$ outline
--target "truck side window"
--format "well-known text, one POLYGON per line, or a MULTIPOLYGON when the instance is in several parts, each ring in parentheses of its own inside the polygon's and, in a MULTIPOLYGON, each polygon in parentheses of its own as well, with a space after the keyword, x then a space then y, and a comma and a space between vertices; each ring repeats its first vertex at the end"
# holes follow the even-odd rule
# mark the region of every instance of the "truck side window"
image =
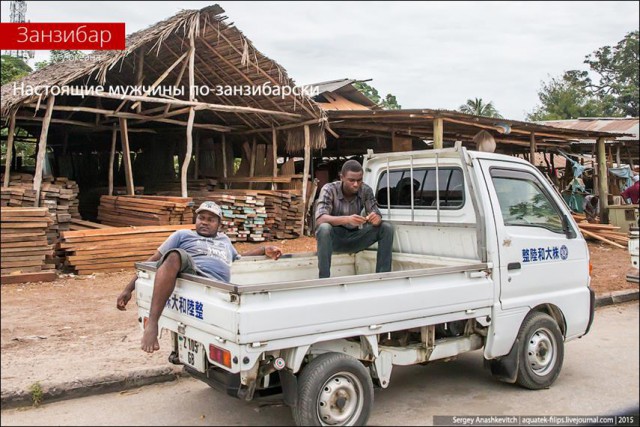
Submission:
MULTIPOLYGON (((389 171, 389 183, 387 187, 387 171, 383 172, 379 179, 375 194, 380 208, 389 206, 393 208, 410 209, 411 205, 411 196, 413 192, 414 204, 415 209, 436 209, 437 198, 436 191, 436 168, 415 168, 412 177, 410 169, 404 169, 389 171)), ((462 171, 458 168, 449 168, 441 167, 438 172, 438 182, 440 207, 444 209, 460 209, 464 204, 464 184, 462 171)))
POLYGON ((563 233, 562 220, 561 214, 555 204, 546 193, 538 180, 534 175, 524 172, 507 171, 498 169, 492 169, 491 174, 494 187, 496 192, 505 226, 526 226, 541 227, 557 233, 563 233))

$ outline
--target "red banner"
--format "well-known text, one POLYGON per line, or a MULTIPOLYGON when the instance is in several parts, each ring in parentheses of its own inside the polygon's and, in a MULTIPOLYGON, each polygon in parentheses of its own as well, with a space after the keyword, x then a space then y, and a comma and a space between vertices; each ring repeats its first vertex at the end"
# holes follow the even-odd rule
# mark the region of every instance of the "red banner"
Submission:
POLYGON ((125 46, 125 23, 0 23, 0 49, 5 50, 123 50, 125 46))

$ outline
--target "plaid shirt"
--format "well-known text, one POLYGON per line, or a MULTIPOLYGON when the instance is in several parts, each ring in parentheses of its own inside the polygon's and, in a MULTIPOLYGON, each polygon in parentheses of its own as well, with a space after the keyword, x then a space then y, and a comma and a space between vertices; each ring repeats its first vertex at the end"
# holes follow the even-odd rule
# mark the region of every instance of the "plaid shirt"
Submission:
MULTIPOLYGON (((341 181, 331 182, 324 185, 319 196, 315 216, 316 220, 321 216, 327 214, 333 216, 347 216, 355 214, 366 216, 373 211, 381 217, 382 216, 377 203, 372 188, 363 182, 355 197, 350 201, 346 200, 343 194, 341 181)), ((358 228, 350 225, 344 225, 345 228, 353 229, 358 228)))

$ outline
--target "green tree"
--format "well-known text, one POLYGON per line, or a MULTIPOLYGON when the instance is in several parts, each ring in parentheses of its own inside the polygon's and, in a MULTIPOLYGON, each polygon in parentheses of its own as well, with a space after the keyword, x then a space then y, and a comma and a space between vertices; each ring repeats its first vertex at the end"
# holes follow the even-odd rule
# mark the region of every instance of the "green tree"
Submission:
POLYGON ((552 78, 548 83, 542 82, 542 87, 538 93, 539 98, 542 105, 534 109, 532 113, 528 114, 527 119, 531 121, 559 120, 566 119, 574 119, 580 117, 593 117, 608 116, 610 112, 606 103, 591 94, 586 87, 584 82, 578 72, 566 72, 561 78, 552 78))
POLYGON ((1 74, 1 85, 5 84, 18 79, 30 73, 33 70, 21 59, 17 58, 7 55, 0 56, 1 64, 0 68, 1 74))
POLYGON ((586 57, 585 62, 597 76, 597 80, 592 80, 585 72, 582 76, 584 83, 594 95, 611 102, 619 115, 639 116, 639 85, 640 73, 639 69, 640 59, 639 45, 640 31, 637 30, 626 34, 624 38, 614 46, 604 46, 586 57))
POLYGON ((569 70, 560 77, 552 77, 548 83, 543 82, 538 94, 541 105, 537 106, 528 116, 529 120, 547 120, 574 119, 580 117, 602 117, 639 116, 639 31, 632 31, 614 46, 605 46, 586 56, 584 63, 589 65, 589 70, 569 70))
POLYGON ((481 116, 489 117, 502 118, 498 111, 494 106, 492 101, 486 103, 480 98, 475 98, 473 99, 468 99, 465 104, 464 104, 459 107, 459 111, 463 113, 481 116))
POLYGON ((376 104, 387 110, 399 109, 402 107, 398 103, 396 96, 390 93, 385 96, 383 100, 378 91, 375 87, 371 86, 365 82, 359 81, 353 82, 353 86, 366 96, 372 101, 376 104))
POLYGON ((35 64, 36 69, 39 70, 49 65, 54 63, 61 62, 69 60, 76 60, 85 58, 87 54, 85 54, 79 50, 50 50, 50 56, 49 60, 40 61, 35 64))
POLYGON ((397 110, 401 109, 401 105, 398 104, 396 96, 391 94, 387 94, 385 98, 382 102, 382 105, 383 109, 390 110, 397 110))

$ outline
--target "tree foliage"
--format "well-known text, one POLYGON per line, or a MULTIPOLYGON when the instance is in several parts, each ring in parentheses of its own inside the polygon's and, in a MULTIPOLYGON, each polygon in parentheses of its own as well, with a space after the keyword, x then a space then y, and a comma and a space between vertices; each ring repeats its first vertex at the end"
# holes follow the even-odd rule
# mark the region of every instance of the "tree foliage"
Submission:
POLYGON ((475 98, 473 99, 468 99, 465 104, 461 105, 458 110, 463 113, 481 116, 491 117, 502 118, 502 117, 498 111, 494 106, 492 101, 485 103, 482 98, 475 98))
POLYGON ((1 67, 0 65, 1 74, 1 85, 5 84, 18 79, 30 73, 33 70, 21 59, 7 55, 3 55, 0 57, 1 61, 1 67))
POLYGON ((51 50, 49 60, 40 61, 35 64, 36 69, 39 70, 51 64, 65 61, 70 60, 76 60, 85 58, 87 54, 85 54, 79 50, 51 50))
POLYGON ((354 82, 353 86, 366 96, 372 101, 376 104, 387 110, 392 110, 401 109, 401 105, 398 104, 396 96, 389 93, 382 99, 378 91, 375 87, 371 86, 365 82, 358 81, 354 82))
POLYGON ((569 70, 559 77, 552 77, 549 82, 542 82, 542 86, 538 93, 541 105, 537 106, 527 118, 534 121, 549 120, 572 119, 580 117, 620 117, 629 116, 638 117, 639 113, 639 31, 632 31, 614 46, 605 46, 586 56, 584 63, 589 66, 589 70, 569 70))

